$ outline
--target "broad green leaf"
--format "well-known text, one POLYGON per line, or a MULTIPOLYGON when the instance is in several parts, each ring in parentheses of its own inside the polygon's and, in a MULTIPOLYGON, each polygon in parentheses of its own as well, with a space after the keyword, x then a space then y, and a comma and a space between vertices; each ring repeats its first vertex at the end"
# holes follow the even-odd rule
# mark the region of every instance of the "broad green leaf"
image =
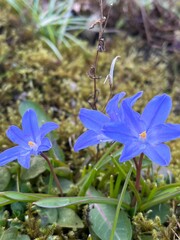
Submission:
POLYGON ((71 228, 83 228, 84 226, 83 222, 82 221, 78 215, 77 215, 75 211, 69 208, 62 208, 58 209, 58 215, 57 224, 61 225, 60 226, 60 227, 71 228))
POLYGON ((43 123, 51 121, 50 117, 48 116, 47 115, 43 109, 40 105, 34 102, 26 100, 26 101, 21 102, 19 106, 19 111, 21 115, 22 116, 28 109, 32 109, 36 112, 38 119, 39 126, 40 125, 44 124, 43 123))
MULTIPOLYGON (((88 207, 90 208, 89 216, 89 220, 91 223, 91 227, 96 234, 101 240, 105 240, 110 239, 111 232, 115 215, 116 211, 116 207, 105 204, 92 204, 88 207)), ((127 212, 125 212, 121 210, 119 216, 117 223, 117 227, 114 233, 114 240, 131 240, 132 238, 132 227, 129 219, 126 213, 127 212)), ((89 195, 98 197, 102 195, 94 189, 92 188, 86 193, 89 195)))
POLYGON ((38 211, 41 218, 41 222, 43 226, 47 226, 46 225, 55 223, 60 225, 60 227, 73 228, 83 228, 84 226, 82 221, 79 217, 74 210, 67 208, 63 208, 59 209, 55 208, 47 209, 40 208, 38 211))
POLYGON ((18 235, 18 229, 14 227, 12 227, 3 232, 2 236, 1 236, 0 240, 10 240, 11 239, 16 240, 18 235))
MULTIPOLYGON (((101 240, 105 240, 109 239, 111 233, 112 225, 115 214, 115 208, 112 206, 104 204, 95 204, 90 206, 89 220, 91 223, 91 227, 93 230, 101 240)), ((132 238, 132 229, 130 221, 127 214, 123 211, 121 209, 117 224, 117 227, 114 236, 114 240, 131 240, 132 238)))
POLYGON ((46 162, 42 157, 38 156, 35 156, 31 158, 31 167, 28 169, 22 168, 21 171, 21 176, 20 176, 22 180, 28 180, 32 179, 36 177, 42 173, 46 170, 46 162))
POLYGON ((171 208, 169 204, 159 204, 157 205, 152 207, 151 209, 152 211, 148 213, 148 218, 154 219, 156 216, 160 217, 161 221, 161 223, 163 223, 167 220, 168 216, 170 213, 170 208, 171 208))
POLYGON ((1 178, 0 185, 0 191, 4 191, 8 185, 10 181, 11 177, 9 170, 5 167, 0 167, 0 180, 1 178))
POLYGON ((42 226, 45 226, 49 224, 53 224, 53 223, 57 222, 58 217, 58 213, 57 209, 53 208, 55 209, 39 208, 38 209, 38 213, 41 219, 41 222, 42 226))
POLYGON ((72 205, 95 203, 104 203, 112 205, 117 205, 117 199, 108 198, 104 197, 92 197, 86 196, 88 197, 53 197, 39 200, 39 201, 34 202, 34 204, 40 207, 49 208, 59 208, 72 205))
POLYGON ((31 240, 29 236, 24 234, 22 235, 18 235, 18 236, 16 240, 31 240))
POLYGON ((65 178, 59 178, 60 183, 64 194, 68 193, 70 189, 73 184, 73 182, 65 178))
POLYGON ((12 213, 13 217, 17 217, 17 218, 21 219, 22 216, 24 219, 24 213, 26 210, 26 203, 20 202, 15 202, 10 205, 10 206, 12 213))

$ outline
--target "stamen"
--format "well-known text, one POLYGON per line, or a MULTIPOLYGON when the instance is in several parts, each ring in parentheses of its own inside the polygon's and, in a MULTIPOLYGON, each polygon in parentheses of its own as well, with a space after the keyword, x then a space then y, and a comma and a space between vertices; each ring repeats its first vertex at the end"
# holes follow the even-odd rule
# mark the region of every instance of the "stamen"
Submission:
POLYGON ((140 138, 145 139, 146 139, 147 133, 146 135, 146 131, 142 132, 140 135, 139 133, 140 138))
POLYGON ((36 144, 34 142, 30 141, 29 140, 28 144, 30 147, 34 147, 36 144))

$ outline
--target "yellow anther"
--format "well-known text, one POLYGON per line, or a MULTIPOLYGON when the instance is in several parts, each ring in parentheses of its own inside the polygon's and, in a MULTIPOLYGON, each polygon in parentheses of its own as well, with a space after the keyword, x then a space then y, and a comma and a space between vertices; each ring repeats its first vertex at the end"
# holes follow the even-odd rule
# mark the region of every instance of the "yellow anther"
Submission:
POLYGON ((146 139, 147 133, 146 135, 146 131, 142 132, 140 135, 139 133, 140 138, 145 139, 146 139))
POLYGON ((30 147, 34 147, 36 144, 34 142, 30 141, 29 140, 28 144, 30 147))

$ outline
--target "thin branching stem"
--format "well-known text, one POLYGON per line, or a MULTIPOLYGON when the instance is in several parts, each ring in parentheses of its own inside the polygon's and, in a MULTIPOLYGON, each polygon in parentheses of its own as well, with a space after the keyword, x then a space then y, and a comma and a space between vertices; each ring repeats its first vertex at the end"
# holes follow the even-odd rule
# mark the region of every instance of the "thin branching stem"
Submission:
MULTIPOLYGON (((89 75, 90 78, 93 79, 93 91, 92 102, 89 102, 90 106, 95 110, 97 109, 98 96, 97 83, 97 79, 101 78, 98 76, 97 75, 97 68, 99 56, 99 52, 103 52, 104 50, 104 40, 103 38, 104 28, 103 26, 105 21, 105 27, 106 25, 105 19, 106 19, 103 15, 103 0, 101 0, 99 1, 100 9, 100 19, 97 21, 99 25, 99 29, 98 44, 95 58, 94 63, 91 67, 91 68, 88 75, 89 75)), ((92 25, 96 25, 96 23, 92 25)))
POLYGON ((47 156, 43 153, 39 154, 45 159, 48 164, 48 165, 53 176, 56 183, 56 185, 61 195, 62 196, 63 196, 63 192, 59 181, 55 173, 52 165, 50 161, 47 156))

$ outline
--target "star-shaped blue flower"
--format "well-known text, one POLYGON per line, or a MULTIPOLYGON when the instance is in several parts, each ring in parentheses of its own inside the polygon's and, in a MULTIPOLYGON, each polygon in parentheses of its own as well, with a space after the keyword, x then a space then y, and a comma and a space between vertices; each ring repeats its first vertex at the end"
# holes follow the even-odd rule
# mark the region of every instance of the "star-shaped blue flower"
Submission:
MULTIPOLYGON (((122 92, 117 94, 107 103, 106 110, 107 115, 106 115, 101 112, 97 110, 91 110, 83 108, 80 110, 79 117, 81 121, 88 130, 81 135, 79 137, 76 142, 74 146, 74 151, 78 151, 87 147, 92 146, 98 144, 102 142, 108 142, 113 141, 111 138, 106 136, 102 131, 104 124, 116 121, 120 121, 119 122, 123 121, 123 110, 120 105, 120 103, 121 99, 125 96, 125 92, 122 92)), ((137 99, 141 97, 142 93, 143 92, 138 92, 138 93, 131 97, 125 99, 122 101, 125 101, 128 106, 132 107, 137 100, 137 99)))
POLYGON ((120 157, 120 162, 130 160, 142 153, 146 155, 150 160, 162 166, 166 166, 170 163, 171 157, 170 149, 164 142, 170 141, 180 137, 180 124, 176 124, 166 123, 165 122, 170 112, 172 106, 172 102, 170 97, 166 94, 162 94, 154 97, 146 106, 144 110, 141 115, 128 106, 128 105, 125 101, 121 104, 124 112, 124 122, 117 122, 119 121, 109 123, 104 126, 102 131, 104 135, 120 143, 124 144, 124 148, 120 157))
POLYGON ((29 168, 30 166, 30 159, 31 155, 36 155, 40 154, 45 151, 48 151, 52 146, 52 144, 50 140, 46 137, 44 136, 46 135, 53 130, 59 127, 59 125, 53 122, 48 122, 44 124, 40 127, 38 125, 38 121, 37 116, 34 110, 30 109, 25 112, 25 113, 22 118, 22 130, 16 126, 10 126, 8 130, 6 132, 7 137, 14 143, 18 145, 4 151, 4 152, 0 153, 0 166, 2 166, 12 161, 17 159, 20 165, 24 167, 25 168, 29 168))

